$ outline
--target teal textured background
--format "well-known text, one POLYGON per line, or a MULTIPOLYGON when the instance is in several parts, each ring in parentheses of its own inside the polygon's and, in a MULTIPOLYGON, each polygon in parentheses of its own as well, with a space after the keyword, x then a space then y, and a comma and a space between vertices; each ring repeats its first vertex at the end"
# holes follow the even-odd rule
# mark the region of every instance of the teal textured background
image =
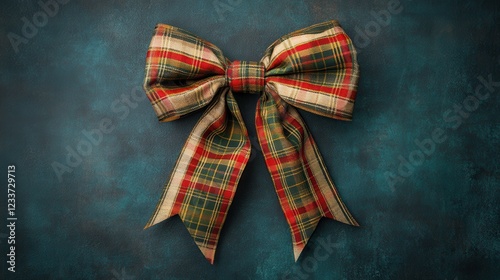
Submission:
POLYGON ((0 173, 6 174, 8 165, 15 164, 17 180, 16 273, 7 272, 6 181, 2 183, 0 240, 2 279, 458 279, 497 279, 500 272, 500 176, 499 165, 500 143, 499 95, 500 89, 500 4, 496 1, 404 1, 391 9, 391 1, 249 1, 227 0, 205 1, 71 1, 59 5, 57 11, 43 18, 44 9, 35 1, 5 1, 0 12, 0 173), (243 175, 221 236, 214 266, 208 264, 177 217, 143 231, 188 134, 202 112, 171 123, 159 123, 142 90, 146 52, 155 24, 161 22, 184 28, 217 45, 229 59, 259 60, 267 46, 284 34, 330 19, 338 19, 357 47, 361 74, 353 122, 337 121, 301 112, 313 133, 340 194, 362 227, 354 228, 324 218, 298 262, 294 264, 290 233, 255 138, 254 113, 257 97, 253 95, 236 96, 253 143, 253 155, 243 175), (434 131, 441 131, 445 140, 424 156, 416 142, 431 139, 434 131), (109 130, 88 147, 85 133, 101 128, 102 121, 109 130), (83 149, 87 154, 70 166, 66 158, 69 150, 83 149), (23 29, 24 20, 38 23, 37 32, 23 29), (53 167, 56 162, 68 167, 59 178, 53 167), (484 100, 478 103, 471 97, 478 86, 484 100), (24 38, 18 46, 11 44, 12 33, 24 38), (481 80, 492 81, 488 89, 481 80), (454 112, 459 105, 466 109, 454 112))

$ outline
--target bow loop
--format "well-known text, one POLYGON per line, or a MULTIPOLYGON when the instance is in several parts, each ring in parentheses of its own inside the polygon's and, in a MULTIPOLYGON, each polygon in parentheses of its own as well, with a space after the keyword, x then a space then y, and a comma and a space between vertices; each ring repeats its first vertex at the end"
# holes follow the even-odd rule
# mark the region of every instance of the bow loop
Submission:
POLYGON ((266 51, 262 61, 266 69, 266 83, 273 87, 283 99, 293 106, 313 113, 332 118, 344 120, 351 120, 353 107, 356 96, 357 85, 359 74, 356 52, 351 41, 337 21, 329 21, 293 32, 275 41, 266 51))
POLYGON ((144 88, 160 121, 171 121, 206 106, 225 83, 225 72, 227 61, 219 48, 185 30, 164 24, 158 24, 156 28, 148 50, 146 62, 146 78, 144 82, 144 88))

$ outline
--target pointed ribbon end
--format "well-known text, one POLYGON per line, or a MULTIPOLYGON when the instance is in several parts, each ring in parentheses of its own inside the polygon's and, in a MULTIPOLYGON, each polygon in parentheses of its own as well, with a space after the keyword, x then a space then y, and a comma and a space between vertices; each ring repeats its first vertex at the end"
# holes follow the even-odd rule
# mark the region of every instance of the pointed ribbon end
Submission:
POLYGON ((296 263, 299 258, 302 252, 305 247, 305 244, 295 244, 293 245, 294 259, 296 263))
POLYGON ((144 227, 143 230, 147 229, 154 225, 155 223, 154 224, 151 220, 149 221, 148 222, 144 227))
POLYGON ((345 208, 345 211, 346 215, 336 215, 336 216, 329 214, 327 215, 323 215, 323 217, 327 218, 340 222, 344 224, 353 226, 357 227, 361 226, 359 224, 347 210, 347 208, 345 208))
POLYGON ((202 244, 200 244, 196 242, 197 245, 200 250, 205 257, 208 262, 212 265, 214 264, 215 254, 215 248, 210 248, 202 247, 202 244))
POLYGON ((143 228, 144 230, 153 226, 154 225, 159 223, 169 218, 170 218, 170 214, 167 218, 167 216, 157 216, 156 214, 152 216, 148 222, 143 228))
POLYGON ((351 225, 356 227, 360 227, 359 223, 358 223, 355 219, 351 225))

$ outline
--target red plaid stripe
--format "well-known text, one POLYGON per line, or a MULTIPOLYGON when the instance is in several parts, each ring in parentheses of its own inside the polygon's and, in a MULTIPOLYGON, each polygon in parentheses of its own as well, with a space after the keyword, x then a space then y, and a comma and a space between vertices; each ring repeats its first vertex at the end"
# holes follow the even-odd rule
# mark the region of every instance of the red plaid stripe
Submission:
POLYGON ((250 144, 247 131, 232 92, 261 93, 256 114, 257 135, 283 211, 291 229, 295 259, 300 255, 321 217, 328 217, 347 224, 358 225, 341 199, 327 171, 322 158, 307 127, 294 106, 320 115, 343 120, 351 120, 359 72, 354 48, 351 41, 336 21, 330 21, 303 29, 284 36, 271 45, 260 62, 228 61, 217 47, 186 31, 166 25, 157 26, 147 54, 146 67, 145 90, 160 120, 169 121, 210 104, 208 108, 189 136, 155 211, 146 228, 178 214, 205 257, 212 263, 222 227, 242 172, 249 158, 250 144))

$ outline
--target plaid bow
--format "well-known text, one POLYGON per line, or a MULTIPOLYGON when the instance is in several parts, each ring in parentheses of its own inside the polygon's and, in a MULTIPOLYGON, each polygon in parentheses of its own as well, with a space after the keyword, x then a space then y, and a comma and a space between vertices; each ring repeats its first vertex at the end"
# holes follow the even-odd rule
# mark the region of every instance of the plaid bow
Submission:
POLYGON ((233 95, 234 91, 260 94, 255 119, 258 139, 281 206, 291 230, 295 260, 297 260, 321 218, 326 217, 351 225, 358 225, 340 198, 310 132, 295 107, 327 117, 343 120, 351 120, 359 73, 354 46, 337 21, 329 21, 293 32, 275 41, 266 51, 260 62, 231 61, 224 57, 220 49, 208 42, 184 30, 164 24, 157 25, 147 53, 144 88, 160 121, 171 121, 203 107, 209 106, 189 136, 154 213, 147 224, 146 228, 178 214, 207 260, 213 263, 220 232, 235 193, 238 182, 249 158, 251 146, 246 128, 233 95))

